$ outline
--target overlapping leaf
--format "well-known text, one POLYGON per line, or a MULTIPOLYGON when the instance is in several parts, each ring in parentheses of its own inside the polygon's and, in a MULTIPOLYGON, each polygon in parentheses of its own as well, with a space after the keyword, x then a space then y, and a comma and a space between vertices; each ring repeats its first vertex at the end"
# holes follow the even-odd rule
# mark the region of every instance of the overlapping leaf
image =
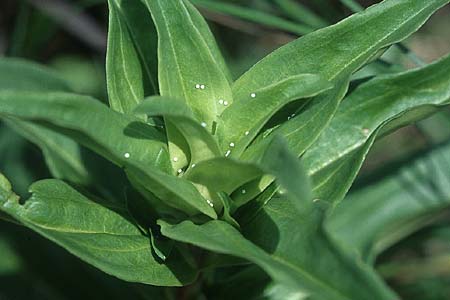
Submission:
POLYGON ((344 101, 330 124, 317 141, 304 155, 304 162, 309 174, 313 176, 315 193, 318 198, 332 202, 339 201, 344 196, 351 184, 375 138, 379 132, 388 132, 403 125, 420 119, 437 110, 439 106, 450 104, 450 56, 439 61, 426 67, 400 74, 381 76, 362 85, 357 89, 344 101))
MULTIPOLYGON (((205 124, 205 128, 212 131, 216 124, 218 115, 225 109, 225 103, 233 103, 231 89, 229 83, 230 77, 223 58, 207 25, 202 17, 189 1, 183 0, 166 1, 162 0, 144 0, 151 13, 158 32, 159 85, 161 95, 183 99, 192 110, 197 121, 205 124)), ((179 132, 171 124, 166 121, 170 154, 172 158, 177 157, 178 161, 173 163, 175 169, 184 168, 188 163, 186 143, 179 132)))
POLYGON ((151 17, 144 4, 139 1, 119 0, 109 0, 109 22, 108 45, 106 60, 106 72, 108 92, 110 106, 117 111, 127 113, 131 113, 135 107, 143 100, 145 96, 156 94, 158 90, 157 84, 156 31, 151 19, 151 17))
MULTIPOLYGON (((72 182, 83 184, 88 183, 91 179, 81 158, 80 148, 77 143, 61 134, 56 133, 36 124, 32 124, 12 118, 6 121, 15 131, 27 139, 39 146, 42 150, 48 167, 54 177, 68 180, 72 182)), ((67 83, 59 77, 57 73, 47 68, 37 64, 18 59, 6 58, 0 59, 0 90, 37 91, 70 91, 67 83)))
POLYGON ((52 129, 70 136, 82 144, 110 160, 119 166, 124 167, 127 171, 138 182, 172 207, 180 210, 189 215, 201 212, 215 219, 216 213, 206 202, 194 186, 186 180, 169 175, 171 171, 164 139, 156 129, 134 117, 114 112, 93 98, 63 93, 42 93, 10 92, 0 92, 0 117, 15 117, 45 125, 52 129))
POLYGON ((196 276, 195 270, 185 262, 179 253, 175 253, 163 264, 156 260, 152 254, 149 238, 142 234, 129 218, 126 211, 106 207, 90 200, 63 182, 56 180, 47 180, 38 182, 30 186, 31 198, 21 205, 19 197, 14 194, 8 181, 0 173, 0 210, 8 214, 24 225, 62 246, 70 252, 107 273, 128 281, 167 286, 177 286, 188 283, 194 280, 196 276))
POLYGON ((173 126, 181 133, 189 146, 190 154, 190 164, 196 164, 201 161, 216 157, 221 155, 217 142, 211 134, 200 124, 194 119, 194 115, 188 106, 180 100, 167 97, 150 97, 135 110, 136 113, 146 114, 150 116, 163 116, 167 119, 168 118, 173 122, 173 126))
POLYGON ((323 92, 333 86, 330 83, 319 76, 314 74, 303 74, 284 78, 277 82, 248 94, 245 99, 234 103, 222 113, 218 127, 217 132, 218 137, 221 143, 222 150, 229 149, 233 157, 239 157, 249 144, 258 134, 263 127, 276 112, 286 105, 295 100, 308 98, 323 92))
POLYGON ((327 228, 348 247, 355 250, 366 261, 373 263, 377 255, 407 235, 421 228, 442 212, 444 208, 450 207, 450 146, 447 144, 416 160, 413 164, 409 163, 394 174, 374 184, 359 190, 349 195, 335 210, 327 222, 327 228))
MULTIPOLYGON (((271 132, 271 134, 279 134, 285 137, 291 150, 300 155, 311 146, 334 115, 341 100, 346 93, 349 76, 363 65, 368 62, 382 49, 403 39, 418 29, 434 11, 450 1, 446 0, 436 0, 424 2, 417 0, 388 0, 371 7, 365 11, 354 15, 335 25, 314 32, 286 45, 275 51, 262 60, 237 80, 233 86, 233 94, 236 102, 243 101, 256 90, 277 82, 288 76, 310 73, 315 73, 336 84, 335 89, 312 99, 311 104, 302 111, 299 115, 292 118, 271 132)), ((248 149, 248 154, 244 153, 244 159, 256 159, 260 158, 267 144, 264 138, 259 138, 248 149)), ((246 189, 250 191, 243 201, 261 192, 271 181, 266 179, 261 183, 256 183, 246 189)))

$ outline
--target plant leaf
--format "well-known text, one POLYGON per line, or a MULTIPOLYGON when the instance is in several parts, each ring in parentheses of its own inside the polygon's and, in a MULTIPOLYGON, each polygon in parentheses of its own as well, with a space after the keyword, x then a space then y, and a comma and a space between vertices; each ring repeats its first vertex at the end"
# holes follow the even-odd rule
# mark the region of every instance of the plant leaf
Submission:
POLYGON ((363 260, 372 263, 379 254, 403 238, 432 221, 433 217, 437 216, 446 208, 450 207, 450 149, 450 145, 446 144, 416 159, 413 163, 409 162, 395 173, 380 181, 350 194, 335 209, 327 222, 327 227, 330 232, 348 246, 356 250, 363 260))
POLYGON ((56 180, 46 180, 35 183, 29 188, 32 195, 23 205, 19 203, 19 197, 12 192, 10 183, 0 174, 0 209, 13 217, 24 225, 55 242, 83 260, 91 264, 105 272, 124 280, 156 285, 177 286, 191 282, 195 279, 196 273, 182 258, 179 253, 174 253, 163 264, 155 260, 151 252, 150 240, 140 232, 136 226, 128 220, 125 212, 117 212, 107 207, 91 201, 63 182, 56 180))
POLYGON ((264 169, 275 177, 277 182, 287 193, 287 197, 294 205, 301 214, 304 215, 311 213, 312 205, 312 197, 310 180, 303 168, 303 167, 296 155, 289 151, 287 144, 281 136, 275 136, 268 147, 262 162, 264 169))
POLYGON ((363 12, 355 14, 333 26, 318 30, 280 48, 267 56, 237 80, 233 86, 233 94, 236 101, 245 101, 250 93, 280 81, 290 76, 313 73, 322 76, 325 80, 334 81, 348 76, 370 60, 379 50, 399 41, 416 31, 428 18, 433 12, 449 2, 448 0, 432 0, 428 1, 416 0, 386 0, 381 3, 370 7, 363 12))
POLYGON ((188 214, 192 215, 202 212, 213 218, 217 217, 215 212, 192 184, 185 180, 168 174, 172 172, 169 161, 164 140, 160 133, 151 126, 134 117, 114 112, 93 98, 63 93, 35 93, 13 92, 0 92, 0 116, 15 117, 45 125, 52 129, 67 135, 118 165, 125 168, 128 175, 133 177, 133 182, 139 182, 140 186, 148 189, 159 198, 166 200, 171 207, 179 209, 188 214))
POLYGON ((274 114, 287 104, 295 100, 307 98, 314 96, 332 87, 329 82, 323 80, 320 76, 313 74, 300 74, 302 75, 289 76, 277 82, 258 90, 254 90, 239 101, 234 103, 223 112, 220 119, 217 134, 223 150, 229 149, 233 157, 239 157, 249 144, 255 138, 266 123, 274 114), (229 146, 234 145, 232 149, 229 146))
MULTIPOLYGON (((54 177, 68 180, 75 183, 83 184, 87 184, 91 179, 82 160, 79 146, 77 143, 61 134, 56 133, 38 125, 25 122, 14 118, 10 118, 5 122, 12 128, 23 137, 37 145, 42 150, 48 167, 54 177)), ((0 90, 37 91, 69 91, 67 83, 62 79, 52 70, 40 65, 18 59, 8 58, 2 58, 0 61, 0 90)))
POLYGON ((308 174, 313 176, 315 196, 330 203, 340 201, 348 190, 375 138, 380 133, 386 133, 404 125, 420 119, 436 111, 439 106, 450 104, 450 55, 443 59, 426 67, 398 74, 381 76, 361 85, 343 101, 331 123, 322 133, 319 139, 305 154, 303 158, 308 174))
POLYGON ((25 138, 38 146, 42 151, 47 165, 53 177, 66 180, 75 183, 85 185, 89 184, 92 179, 81 156, 80 146, 72 140, 64 136, 37 124, 25 122, 13 118, 9 119, 5 119, 5 123, 11 128, 25 138))
POLYGON ((6 58, 2 57, 0 60, 0 90, 2 91, 6 90, 39 91, 70 91, 68 84, 53 70, 44 66, 17 58, 6 58))
POLYGON ((196 225, 190 221, 185 221, 177 225, 172 225, 161 220, 157 222, 162 228, 163 235, 176 240, 192 244, 211 251, 244 258, 260 266, 276 281, 308 293, 311 299, 347 299, 395 299, 395 296, 384 287, 378 277, 367 267, 354 264, 353 260, 325 238, 320 228, 305 219, 298 217, 296 208, 291 206, 291 202, 286 199, 274 199, 264 208, 264 212, 252 223, 252 227, 247 226, 244 230, 245 235, 250 234, 255 241, 248 240, 238 231, 234 227, 223 221, 211 221, 202 225, 196 225), (316 258, 321 256, 320 263, 316 258), (253 236, 258 235, 259 239, 253 236))
POLYGON ((108 0, 109 12, 109 22, 108 45, 106 60, 106 66, 107 84, 109 100, 110 105, 114 110, 125 113, 131 113, 136 106, 143 100, 145 95, 149 95, 156 94, 158 90, 157 86, 156 53, 156 30, 151 20, 151 17, 144 4, 139 1, 115 0, 108 0))
POLYGON ((164 97, 149 97, 134 112, 139 113, 146 114, 150 116, 163 116, 169 119, 173 122, 173 126, 181 133, 188 144, 190 149, 190 164, 196 164, 200 161, 215 157, 220 156, 220 151, 217 143, 213 136, 194 119, 193 111, 183 102, 174 98, 164 97))
POLYGON ((215 192, 223 192, 230 194, 244 183, 252 180, 261 176, 263 173, 262 169, 255 165, 256 164, 243 163, 239 161, 222 157, 219 157, 203 161, 197 164, 186 173, 186 178, 190 181, 200 184, 215 192))
MULTIPOLYGON (((158 32, 158 71, 160 94, 164 96, 174 97, 178 99, 183 99, 192 110, 197 121, 206 124, 206 128, 211 131, 215 125, 217 118, 226 106, 218 104, 220 100, 226 101, 231 104, 233 100, 230 85, 231 78, 212 34, 203 18, 189 1, 181 0, 166 1, 162 0, 144 0, 151 13, 158 32)), ((187 153, 189 149, 186 142, 182 136, 169 120, 166 120, 166 129, 171 159, 178 158, 178 162, 172 164, 175 170, 185 168, 188 162, 187 153)))
MULTIPOLYGON (((278 49, 262 60, 237 80, 233 86, 233 95, 236 103, 245 99, 254 91, 279 81, 286 77, 309 73, 317 74, 334 83, 336 88, 325 94, 313 99, 311 105, 299 115, 275 129, 271 134, 279 134, 285 137, 291 150, 300 155, 314 142, 333 116, 341 100, 345 96, 349 76, 373 58, 384 48, 405 38, 417 30, 428 18, 431 14, 450 1, 446 0, 434 0, 425 2, 420 0, 386 0, 379 4, 374 5, 362 12, 351 16, 335 25, 322 29, 307 35, 278 49)), ((264 147, 255 143, 255 147, 264 147)))

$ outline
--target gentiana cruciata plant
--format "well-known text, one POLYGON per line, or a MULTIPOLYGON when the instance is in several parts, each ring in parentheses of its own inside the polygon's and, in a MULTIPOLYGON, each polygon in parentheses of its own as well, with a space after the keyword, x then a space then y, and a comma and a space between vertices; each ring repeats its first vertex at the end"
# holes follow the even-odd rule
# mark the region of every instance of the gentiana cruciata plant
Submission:
POLYGON ((348 88, 354 73, 380 56, 382 52, 416 32, 435 11, 447 4, 450 0, 386 0, 331 26, 315 31, 285 45, 265 57, 237 79, 232 78, 208 25, 189 0, 109 0, 109 31, 106 61, 106 72, 109 107, 89 96, 76 94, 58 75, 45 67, 19 59, 5 58, 0 59, 0 118, 9 126, 42 149, 48 167, 55 178, 39 181, 31 185, 29 199, 20 199, 5 176, 0 176, 0 207, 2 218, 25 226, 54 242, 82 260, 109 274, 126 281, 158 286, 177 287, 202 282, 207 286, 206 272, 240 266, 269 277, 270 285, 286 294, 293 293, 302 299, 349 300, 398 299, 373 268, 374 257, 383 249, 372 249, 377 237, 366 232, 365 226, 354 226, 368 210, 352 211, 351 199, 340 209, 334 209, 347 193, 375 139, 429 115, 450 103, 450 57, 446 56, 431 64, 404 72, 372 77, 348 88), (341 214, 350 220, 345 227, 339 222, 341 214), (86 151, 92 153, 90 161, 84 158, 86 151), (367 238, 357 243, 356 236, 367 238))

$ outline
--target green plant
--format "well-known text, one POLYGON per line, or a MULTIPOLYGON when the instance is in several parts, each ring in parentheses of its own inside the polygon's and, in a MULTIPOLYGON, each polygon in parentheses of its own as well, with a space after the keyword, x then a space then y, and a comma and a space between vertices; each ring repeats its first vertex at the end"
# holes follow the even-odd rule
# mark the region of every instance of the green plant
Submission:
MULTIPOLYGON (((359 240, 355 247, 348 235, 365 227, 338 226, 340 213, 345 221, 354 217, 353 209, 341 207, 329 217, 348 191, 376 137, 429 115, 450 102, 450 57, 411 71, 377 77, 360 84, 348 93, 351 75, 378 57, 388 47, 401 41, 417 30, 433 12, 450 2, 446 0, 387 0, 332 26, 316 31, 282 47, 266 57, 234 82, 207 25, 193 5, 187 0, 145 0, 141 1, 109 0, 110 16, 106 67, 109 107, 90 97, 73 93, 64 81, 48 69, 15 59, 1 59, 0 64, 0 117, 10 126, 42 149, 48 166, 55 178, 34 183, 30 188, 31 198, 20 201, 5 176, 0 176, 0 207, 4 219, 20 223, 62 246, 75 255, 105 272, 124 280, 160 286, 185 286, 193 283, 214 286, 214 276, 199 277, 219 268, 256 264, 274 280, 269 290, 279 297, 292 293, 301 298, 316 299, 396 299, 396 295, 385 285, 370 263, 378 250, 367 249, 367 245, 376 241, 359 240), (108 165, 101 157, 117 166, 108 165)), ((232 280, 251 275, 260 271, 250 266, 232 280)))

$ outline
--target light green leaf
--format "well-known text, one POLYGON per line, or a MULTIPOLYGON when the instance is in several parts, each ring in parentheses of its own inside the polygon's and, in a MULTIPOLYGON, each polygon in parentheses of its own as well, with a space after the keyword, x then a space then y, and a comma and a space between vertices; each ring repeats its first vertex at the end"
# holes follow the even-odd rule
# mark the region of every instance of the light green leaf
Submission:
POLYGON ((378 51, 405 38, 418 29, 428 18, 435 11, 450 1, 446 0, 432 0, 428 1, 416 0, 386 0, 381 3, 370 7, 363 12, 353 15, 337 24, 314 32, 284 46, 270 54, 258 63, 233 84, 233 94, 236 101, 245 101, 250 93, 280 81, 290 76, 295 76, 301 74, 318 74, 326 80, 333 81, 348 76, 370 60, 378 51))
MULTIPOLYGON (((211 190, 217 192, 224 192, 229 194, 236 190, 240 186, 245 183, 261 176, 263 173, 262 169, 253 164, 245 163, 236 160, 221 157, 203 161, 197 164, 186 173, 186 178, 191 181, 205 186, 211 190)), ((240 193, 246 193, 242 189, 240 193)))
POLYGON ((284 78, 280 81, 248 94, 245 99, 241 98, 242 101, 235 102, 222 113, 218 126, 217 133, 223 151, 230 150, 233 157, 239 157, 250 143, 274 114, 286 105, 295 100, 308 98, 323 92, 332 87, 330 83, 324 80, 320 76, 313 74, 303 74, 284 78))
MULTIPOLYGON (((386 0, 346 19, 333 26, 328 27, 305 36, 278 49, 262 60, 237 80, 233 86, 233 93, 236 103, 245 99, 256 90, 277 82, 288 76, 292 76, 308 73, 315 73, 335 83, 336 88, 325 94, 312 99, 312 103, 299 115, 286 122, 271 132, 266 138, 273 134, 279 134, 285 137, 291 150, 300 156, 317 139, 323 129, 328 125, 347 89, 347 81, 349 76, 376 56, 378 52, 384 48, 405 38, 418 29, 434 11, 449 2, 448 0, 434 0, 425 2, 420 0, 386 0)), ((260 137, 249 149, 250 154, 244 154, 244 159, 251 159, 260 157, 264 151, 267 141, 260 137)), ((266 187, 270 182, 266 180, 265 184, 257 184, 258 187, 266 187)), ((257 194, 259 190, 255 190, 248 196, 257 194)))
POLYGON ((192 282, 196 276, 196 272, 184 261, 179 253, 174 253, 163 263, 158 262, 152 255, 149 238, 143 235, 133 223, 129 220, 126 212, 109 208, 88 199, 66 184, 57 180, 46 180, 35 183, 30 188, 31 198, 23 204, 19 204, 19 197, 12 192, 10 183, 0 174, 0 210, 4 211, 26 226, 63 247, 73 254, 109 274, 124 280, 156 285, 173 286, 178 286, 192 282))
POLYGON ((165 200, 169 206, 181 210, 187 214, 192 215, 202 212, 213 218, 217 217, 215 212, 191 183, 185 180, 169 175, 172 171, 170 165, 164 140, 160 133, 151 126, 134 117, 118 113, 109 109, 99 102, 92 98, 64 93, 44 93, 0 92, 0 117, 14 117, 29 121, 37 122, 47 126, 51 129, 65 134, 108 159, 119 166, 124 167, 130 177, 161 199, 165 200))
MULTIPOLYGON (((183 99, 192 110, 197 121, 204 124, 207 129, 212 131, 215 126, 218 117, 225 107, 220 101, 229 103, 233 102, 231 90, 229 83, 231 79, 224 60, 204 19, 189 1, 183 0, 166 1, 162 0, 144 0, 151 13, 158 32, 158 71, 160 95, 183 99)), ((178 162, 172 164, 175 170, 182 169, 189 163, 189 159, 186 155, 189 149, 186 141, 168 118, 166 122, 166 129, 171 159, 178 158, 178 162)))
POLYGON ((217 122, 217 116, 225 109, 224 105, 219 104, 219 100, 229 101, 230 105, 233 101, 230 88, 228 72, 223 59, 212 35, 205 21, 189 1, 181 0, 166 1, 162 0, 144 0, 152 14, 158 33, 159 82, 161 95, 184 99, 193 112, 196 119, 201 122, 205 122, 210 131, 213 127, 213 122, 217 122))
POLYGON ((262 163, 264 169, 275 177, 277 182, 286 193, 288 198, 302 215, 306 215, 310 213, 313 205, 310 180, 296 155, 290 152, 286 142, 279 136, 275 136, 272 140, 268 147, 262 163))
POLYGON ((450 104, 450 56, 441 60, 426 67, 398 74, 381 76, 359 86, 340 106, 336 115, 317 141, 305 154, 303 158, 308 173, 313 176, 315 195, 320 199, 332 202, 339 201, 347 192, 375 138, 378 133, 387 133, 401 126, 418 120, 436 111, 439 106, 450 104))
MULTIPOLYGON (((291 150, 300 155, 313 143, 334 114, 341 100, 345 96, 347 85, 346 80, 353 73, 373 58, 382 49, 405 38, 418 29, 432 13, 450 1, 444 0, 421 1, 417 0, 386 0, 346 19, 333 26, 328 27, 305 36, 280 48, 263 59, 236 81, 233 87, 233 92, 236 102, 246 99, 247 95, 258 89, 278 81, 287 76, 309 73, 315 73, 337 84, 335 89, 312 100, 312 104, 299 115, 274 130, 271 134, 279 134, 285 137, 291 150)), ((255 144, 256 149, 249 148, 249 151, 262 153, 264 145, 255 144)), ((255 156, 250 154, 244 157, 250 157, 255 156)))
POLYGON ((0 92, 0 117, 14 117, 30 121, 42 123, 49 128, 57 130, 77 139, 83 144, 87 144, 95 151, 120 166, 125 166, 127 153, 134 159, 139 161, 146 167, 157 167, 169 172, 168 165, 168 157, 164 154, 165 148, 164 137, 157 130, 134 117, 120 114, 109 109, 104 105, 91 97, 58 92, 54 93, 10 91, 0 92))
POLYGON ((369 267, 355 263, 352 257, 348 256, 338 247, 328 240, 321 228, 315 224, 319 215, 315 212, 309 217, 309 221, 297 215, 297 209, 286 199, 273 199, 264 209, 251 224, 244 228, 245 237, 231 225, 222 221, 211 221, 202 225, 196 225, 190 221, 185 221, 177 225, 172 225, 161 220, 157 222, 162 226, 163 235, 179 241, 189 243, 211 251, 244 258, 258 265, 268 273, 274 280, 307 293, 310 299, 348 300, 353 299, 397 299, 394 295, 387 289, 369 267), (316 257, 321 257, 319 262, 316 257), (249 235, 250 240, 246 239, 249 235))
POLYGON ((135 112, 141 114, 146 114, 150 116, 162 116, 173 121, 173 126, 181 133, 188 144, 190 151, 190 165, 195 164, 203 160, 215 157, 220 156, 220 151, 217 143, 213 136, 198 122, 194 118, 193 112, 191 110, 183 101, 172 98, 166 97, 149 97, 142 104, 138 106, 135 112))
MULTIPOLYGON (((25 122, 14 118, 7 119, 8 126, 12 128, 23 137, 37 145, 43 152, 48 167, 53 176, 57 178, 68 180, 75 183, 84 184, 88 183, 91 179, 81 158, 80 148, 78 144, 65 136, 46 129, 42 126, 25 122)), ((0 61, 0 90, 35 91, 69 91, 67 83, 62 79, 52 70, 40 65, 18 59, 2 58, 0 61)))
POLYGON ((336 207, 331 216, 327 221, 327 229, 350 248, 355 250, 364 260, 372 263, 379 254, 403 238, 426 225, 450 206, 450 145, 448 144, 416 159, 413 163, 409 162, 395 173, 380 181, 352 193, 336 207))
MULTIPOLYGON (((337 84, 337 87, 315 98, 301 114, 291 119, 267 135, 260 135, 255 141, 244 153, 242 158, 247 161, 260 161, 272 139, 273 135, 276 134, 282 135, 288 144, 290 150, 300 156, 306 149, 312 145, 336 110, 340 101, 344 95, 347 89, 348 81, 344 81, 337 84)), ((272 183, 273 178, 265 176, 258 181, 253 182, 244 188, 249 192, 244 195, 239 195, 234 199, 240 203, 245 203, 249 201, 259 194, 272 183)))
POLYGON ((156 31, 152 22, 151 17, 144 4, 139 1, 119 0, 108 0, 109 10, 109 22, 108 45, 106 60, 106 69, 108 93, 110 106, 117 111, 127 113, 131 113, 136 106, 143 100, 145 95, 157 94, 156 45, 156 31))

